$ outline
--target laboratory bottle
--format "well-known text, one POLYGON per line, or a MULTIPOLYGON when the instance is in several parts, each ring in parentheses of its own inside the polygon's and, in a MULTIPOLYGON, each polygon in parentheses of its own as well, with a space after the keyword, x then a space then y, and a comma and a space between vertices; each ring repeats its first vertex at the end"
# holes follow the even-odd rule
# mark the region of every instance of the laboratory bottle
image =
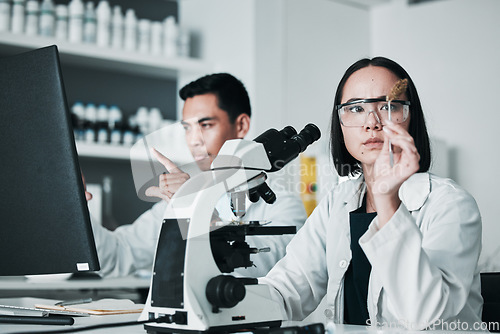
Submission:
POLYGON ((149 132, 149 112, 147 108, 143 106, 142 106, 138 108, 138 109, 135 116, 135 121, 141 133, 146 134, 150 133, 149 132))
POLYGON ((78 140, 82 140, 84 139, 84 135, 83 131, 84 129, 85 115, 85 108, 82 102, 78 101, 76 101, 71 108, 72 118, 74 121, 73 126, 74 124, 74 129, 75 139, 78 140))
POLYGON ((149 112, 148 123, 148 129, 149 133, 151 133, 161 128, 163 120, 163 118, 161 112, 159 108, 151 108, 149 112))
POLYGON ((116 123, 114 128, 112 130, 111 128, 110 137, 110 144, 114 145, 118 145, 121 144, 122 138, 122 124, 123 123, 119 122, 117 123, 116 123))
POLYGON ((158 55, 162 54, 162 39, 163 27, 161 22, 152 22, 151 27, 151 54, 154 55, 158 55))
POLYGON ((123 145, 130 146, 134 144, 135 140, 134 128, 138 126, 136 126, 135 116, 130 116, 123 129, 123 137, 122 139, 123 145))
POLYGON ((111 13, 111 9, 108 1, 105 0, 101 0, 97 6, 96 10, 97 18, 97 45, 102 47, 106 47, 110 46, 110 29, 111 13))
POLYGON ((138 31, 138 48, 139 52, 144 53, 149 53, 150 49, 151 25, 151 21, 147 19, 140 19, 138 23, 139 28, 138 31))
POLYGON ((127 51, 135 51, 137 47, 137 18, 133 9, 127 9, 125 16, 124 25, 124 49, 127 51))
POLYGON ((97 19, 95 10, 93 2, 87 2, 85 6, 84 18, 83 25, 83 43, 94 44, 96 43, 97 25, 97 19))
POLYGON ((85 108, 82 102, 78 101, 76 101, 73 105, 71 109, 72 114, 73 114, 80 120, 86 119, 85 118, 85 113, 86 115, 85 108))
POLYGON ((39 4, 37 0, 28 0, 26 4, 25 28, 25 34, 33 36, 34 35, 38 35, 38 28, 39 8, 39 4))
POLYGON ((92 103, 88 103, 86 107, 85 108, 85 123, 84 140, 89 143, 94 143, 96 139, 97 114, 97 110, 95 105, 92 103))
POLYGON ((12 6, 11 28, 12 33, 23 33, 24 31, 25 13, 25 0, 14 0, 12 6))
POLYGON ((84 136, 83 140, 88 143, 95 143, 96 139, 96 128, 95 130, 96 125, 97 124, 86 121, 84 124, 84 136))
POLYGON ((67 40, 68 36, 68 7, 65 5, 56 5, 56 8, 55 35, 56 39, 65 40, 67 40))
POLYGON ((97 120, 97 109, 94 103, 88 103, 85 108, 85 112, 84 116, 86 121, 90 123, 95 124, 97 120))
POLYGON ((68 30, 69 41, 74 43, 78 43, 82 42, 83 34, 83 27, 84 5, 82 0, 71 0, 68 6, 69 13, 69 17, 68 30))
POLYGON ((123 49, 123 30, 124 20, 120 6, 117 5, 113 7, 112 19, 111 30, 111 47, 118 49, 123 49))
POLYGON ((120 109, 119 109, 117 105, 111 105, 109 109, 108 120, 108 128, 110 129, 114 129, 117 125, 119 123, 122 121, 122 113, 120 109))
POLYGON ((97 109, 96 117, 96 121, 100 123, 102 122, 106 123, 106 128, 108 122, 109 112, 107 106, 104 104, 100 104, 97 109))
POLYGON ((10 0, 0 0, 0 32, 2 32, 9 31, 10 27, 10 23, 11 7, 10 0))
POLYGON ((104 144, 108 143, 108 132, 107 122, 98 122, 96 126, 97 131, 97 139, 96 139, 99 144, 104 144))
POLYGON ((55 28, 55 6, 53 0, 43 0, 40 9, 40 28, 39 28, 41 36, 46 36, 50 37, 54 36, 55 28))
POLYGON ((190 37, 189 32, 187 29, 183 28, 184 29, 179 29, 177 44, 177 55, 180 57, 189 57, 190 53, 190 37))
POLYGON ((177 46, 178 28, 174 16, 168 16, 163 23, 163 54, 167 57, 173 57, 177 55, 177 46))

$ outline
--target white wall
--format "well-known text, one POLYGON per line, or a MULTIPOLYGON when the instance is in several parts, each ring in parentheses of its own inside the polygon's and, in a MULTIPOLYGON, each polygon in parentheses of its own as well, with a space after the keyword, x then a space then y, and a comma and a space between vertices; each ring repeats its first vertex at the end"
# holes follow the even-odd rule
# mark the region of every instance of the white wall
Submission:
MULTIPOLYGON (((245 85, 252 101, 255 95, 255 0, 180 0, 179 5, 179 21, 181 25, 186 27, 199 43, 198 56, 212 66, 212 73, 219 72, 228 72, 240 79, 245 85)), ((200 74, 193 74, 194 77, 180 79, 185 83, 197 78, 200 74)))
MULTIPOLYGON (((200 57, 214 65, 214 71, 228 71, 242 80, 248 89, 252 105, 252 126, 248 138, 252 138, 271 127, 280 129, 287 125, 292 125, 298 130, 308 123, 315 123, 322 131, 321 142, 310 148, 307 152, 326 153, 329 134, 329 125, 335 89, 345 69, 357 59, 368 56, 370 51, 370 29, 369 11, 328 0, 182 0, 180 4, 180 22, 201 38, 200 57), (353 25, 352 17, 356 18, 353 25)), ((320 162, 330 182, 336 182, 336 176, 328 164, 328 158, 322 155, 320 162)))
POLYGON ((500 0, 447 0, 408 6, 405 0, 394 0, 390 3, 373 8, 371 12, 371 27, 372 55, 383 55, 394 59, 407 69, 417 85, 431 135, 444 141, 450 149, 450 176, 469 191, 477 200, 483 219, 483 249, 482 262, 487 254, 491 254, 499 243, 500 227, 497 210, 500 185, 500 179, 494 174, 500 163, 498 125, 500 121, 500 110, 496 101, 500 87, 500 22, 498 18, 500 11, 500 0))
POLYGON ((328 149, 330 122, 332 114, 334 96, 338 84, 345 70, 355 61, 369 55, 370 49, 370 18, 368 10, 357 8, 328 0, 286 0, 285 19, 286 33, 284 37, 285 49, 283 61, 285 65, 284 77, 282 83, 286 92, 283 107, 282 126, 292 125, 299 131, 308 123, 314 123, 320 128, 322 135, 320 142, 312 145, 304 154, 308 155, 312 154, 317 157, 318 182, 319 186, 318 199, 325 195, 333 184, 337 183, 337 174, 332 165, 328 149))

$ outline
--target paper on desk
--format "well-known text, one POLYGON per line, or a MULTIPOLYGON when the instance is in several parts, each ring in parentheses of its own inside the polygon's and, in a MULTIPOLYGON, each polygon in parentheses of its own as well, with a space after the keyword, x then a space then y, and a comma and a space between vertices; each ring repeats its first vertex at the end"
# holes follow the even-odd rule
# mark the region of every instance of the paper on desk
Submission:
POLYGON ((127 299, 103 299, 89 303, 70 305, 71 306, 49 305, 35 304, 36 308, 52 310, 61 310, 68 311, 85 313, 93 315, 111 315, 120 314, 141 313, 144 305, 140 304, 136 304, 132 301, 127 299))

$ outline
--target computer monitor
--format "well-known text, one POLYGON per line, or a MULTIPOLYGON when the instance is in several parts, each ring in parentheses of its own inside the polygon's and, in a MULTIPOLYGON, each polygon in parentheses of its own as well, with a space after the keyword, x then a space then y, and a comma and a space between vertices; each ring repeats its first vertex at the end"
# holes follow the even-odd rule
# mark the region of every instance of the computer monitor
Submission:
POLYGON ((73 133, 70 114, 67 105, 57 47, 50 46, 0 60, 0 276, 66 273, 100 270, 83 186, 73 133))

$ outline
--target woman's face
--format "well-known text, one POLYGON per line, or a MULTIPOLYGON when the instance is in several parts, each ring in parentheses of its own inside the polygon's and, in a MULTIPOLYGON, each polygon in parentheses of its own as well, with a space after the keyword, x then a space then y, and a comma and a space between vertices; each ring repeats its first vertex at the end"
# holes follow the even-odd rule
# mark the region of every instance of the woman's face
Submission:
MULTIPOLYGON (((341 103, 345 103, 350 101, 371 98, 385 98, 390 92, 395 83, 400 79, 396 75, 386 68, 377 66, 368 66, 353 73, 347 80, 343 89, 341 103)), ((378 156, 383 146, 385 132, 382 130, 382 126, 375 115, 375 112, 369 113, 363 126, 353 127, 348 127, 341 125, 345 144, 347 149, 351 155, 363 165, 372 165, 378 156)), ((411 114, 401 125, 408 131, 411 114)), ((397 98, 407 100, 406 94, 397 98)))

